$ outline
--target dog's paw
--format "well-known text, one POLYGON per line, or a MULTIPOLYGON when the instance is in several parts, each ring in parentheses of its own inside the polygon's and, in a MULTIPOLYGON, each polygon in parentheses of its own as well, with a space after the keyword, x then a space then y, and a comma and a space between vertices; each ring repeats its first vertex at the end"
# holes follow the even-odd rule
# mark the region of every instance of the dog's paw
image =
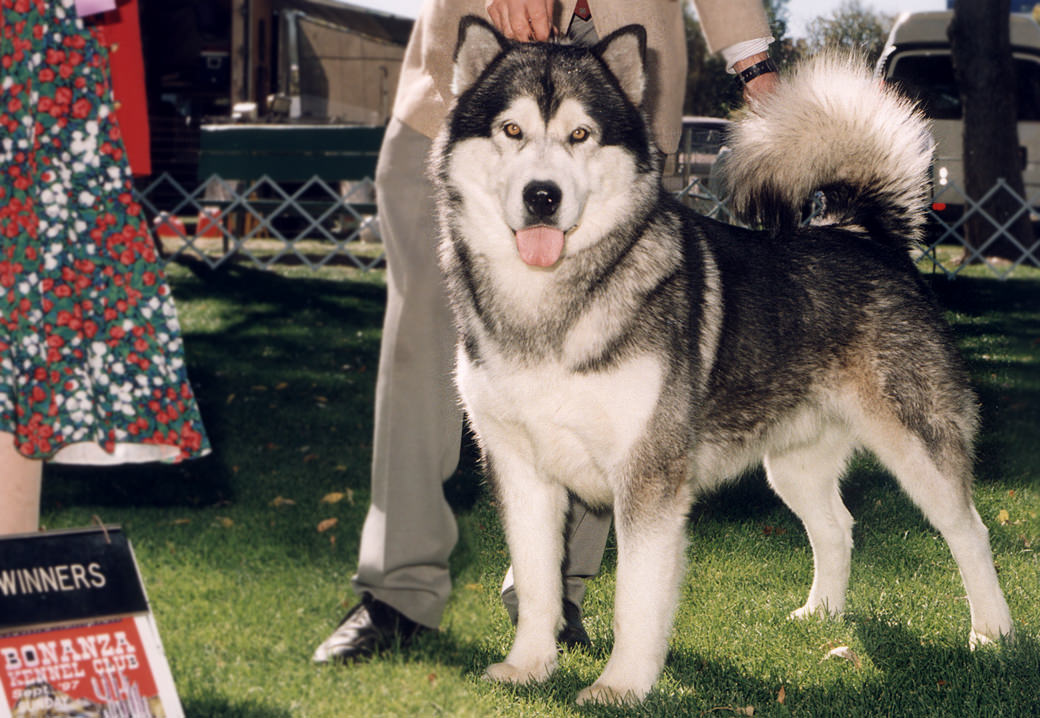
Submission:
POLYGON ((649 691, 640 691, 631 687, 611 686, 598 682, 580 691, 576 699, 578 705, 591 704, 624 707, 630 707, 639 704, 649 691))
POLYGON ((816 618, 828 619, 837 617, 841 614, 840 610, 831 611, 825 602, 811 605, 807 604, 789 614, 788 618, 792 620, 806 620, 816 618))
POLYGON ((822 615, 819 608, 813 608, 807 605, 805 605, 796 610, 795 610, 788 614, 788 619, 793 620, 806 620, 817 617, 822 615))
POLYGON ((485 671, 484 678, 490 681, 502 683, 522 684, 535 683, 545 681, 552 673, 556 666, 555 661, 538 664, 534 667, 520 667, 504 662, 492 664, 485 671))
POLYGON ((996 637, 972 630, 969 635, 969 645, 971 652, 983 647, 992 646, 1002 646, 1014 642, 1014 631, 1012 626, 1006 633, 1002 632, 998 632, 996 637))

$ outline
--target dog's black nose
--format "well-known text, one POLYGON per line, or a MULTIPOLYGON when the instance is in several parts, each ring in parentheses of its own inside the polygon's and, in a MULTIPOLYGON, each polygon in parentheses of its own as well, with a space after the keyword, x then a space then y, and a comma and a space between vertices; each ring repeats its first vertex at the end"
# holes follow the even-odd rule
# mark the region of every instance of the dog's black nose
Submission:
POLYGON ((562 198, 562 191, 554 182, 535 181, 530 183, 523 189, 523 200, 526 207, 535 217, 543 219, 550 217, 555 213, 562 198))

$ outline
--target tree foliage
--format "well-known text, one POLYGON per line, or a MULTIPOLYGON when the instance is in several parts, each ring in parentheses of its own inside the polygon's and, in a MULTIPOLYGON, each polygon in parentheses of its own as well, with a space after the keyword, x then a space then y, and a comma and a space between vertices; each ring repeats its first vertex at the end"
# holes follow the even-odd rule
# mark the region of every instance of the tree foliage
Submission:
POLYGON ((804 39, 795 39, 788 36, 788 25, 787 0, 765 0, 765 5, 775 41, 769 50, 771 55, 781 69, 788 66, 807 54, 808 50, 804 39))
POLYGON ((688 68, 686 80, 686 91, 684 103, 684 114, 691 115, 726 116, 742 102, 739 84, 732 75, 726 72, 725 63, 721 56, 709 52, 698 21, 687 3, 684 7, 684 15, 686 30, 688 68))
POLYGON ((863 6, 860 0, 846 0, 828 17, 821 16, 811 21, 807 28, 807 45, 810 52, 817 52, 823 48, 834 47, 860 54, 871 64, 875 63, 881 54, 894 20, 893 16, 876 12, 863 6))

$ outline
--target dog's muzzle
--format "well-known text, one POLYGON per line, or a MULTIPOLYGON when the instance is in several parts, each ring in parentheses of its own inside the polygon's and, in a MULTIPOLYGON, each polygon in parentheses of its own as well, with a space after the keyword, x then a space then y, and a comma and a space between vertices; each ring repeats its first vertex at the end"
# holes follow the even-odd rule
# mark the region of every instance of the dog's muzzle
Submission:
POLYGON ((562 191, 556 183, 545 181, 532 181, 525 186, 522 195, 524 205, 528 212, 531 226, 515 231, 517 247, 521 259, 528 265, 538 267, 550 267, 558 261, 564 248, 564 232, 552 224, 562 199, 562 191))

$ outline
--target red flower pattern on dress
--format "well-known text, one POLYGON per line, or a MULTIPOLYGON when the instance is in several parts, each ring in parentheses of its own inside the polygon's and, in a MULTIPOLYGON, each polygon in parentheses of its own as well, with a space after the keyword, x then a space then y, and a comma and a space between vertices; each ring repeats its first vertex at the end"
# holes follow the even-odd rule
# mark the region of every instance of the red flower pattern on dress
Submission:
POLYGON ((0 219, 0 432, 13 433, 18 450, 29 457, 48 458, 69 444, 88 442, 112 453, 120 444, 171 446, 178 459, 207 453, 209 448, 185 369, 179 326, 162 268, 140 206, 133 200, 131 177, 112 105, 107 66, 107 48, 77 17, 71 0, 0 0, 0 62, 6 80, 0 91, 0 219))

